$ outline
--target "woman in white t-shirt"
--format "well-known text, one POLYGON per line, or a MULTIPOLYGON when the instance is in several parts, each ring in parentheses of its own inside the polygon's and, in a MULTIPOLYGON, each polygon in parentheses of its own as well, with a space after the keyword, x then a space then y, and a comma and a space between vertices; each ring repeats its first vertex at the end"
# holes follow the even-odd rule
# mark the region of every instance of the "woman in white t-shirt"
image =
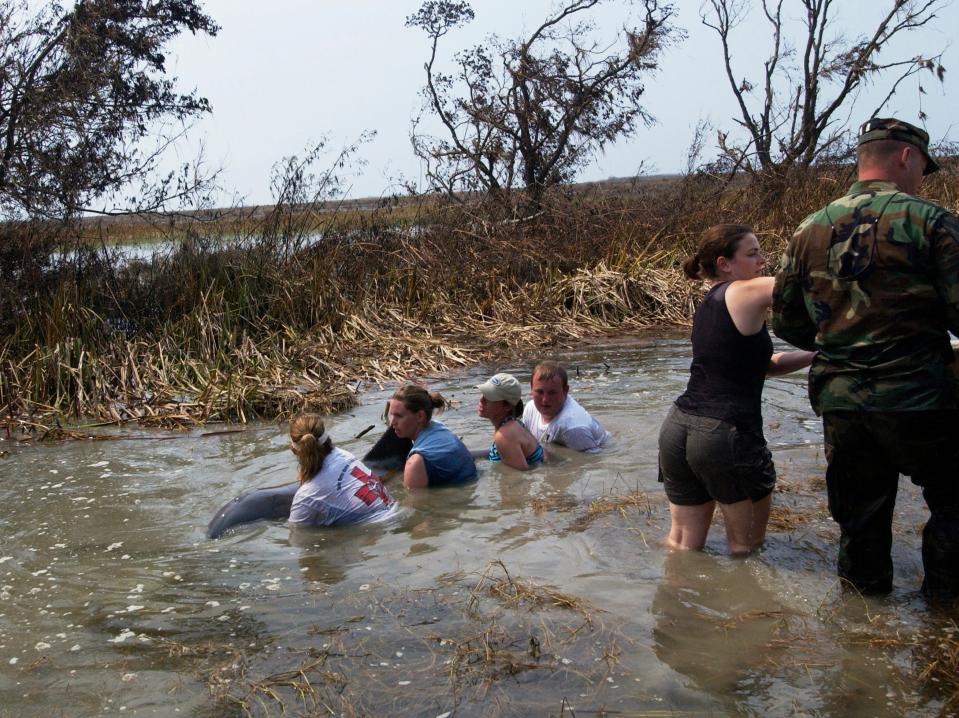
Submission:
POLYGON ((321 418, 313 413, 296 416, 289 424, 290 448, 297 458, 299 466, 297 477, 300 484, 292 503, 289 520, 297 525, 327 526, 337 524, 362 524, 380 521, 392 514, 395 504, 377 476, 351 453, 334 447, 321 418))

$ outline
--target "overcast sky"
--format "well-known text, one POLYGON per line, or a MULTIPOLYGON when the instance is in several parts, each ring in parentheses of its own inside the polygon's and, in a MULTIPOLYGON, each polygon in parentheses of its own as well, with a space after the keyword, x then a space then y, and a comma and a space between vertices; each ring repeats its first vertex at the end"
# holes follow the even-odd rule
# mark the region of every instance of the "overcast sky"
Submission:
MULTIPOLYGON (((428 47, 423 31, 404 27, 405 18, 418 10, 420 0, 276 0, 266 3, 243 0, 205 0, 204 7, 222 28, 218 36, 178 39, 168 66, 186 88, 194 87, 211 101, 213 113, 192 129, 193 144, 202 142, 208 164, 224 168, 219 182, 225 189, 224 202, 234 195, 249 204, 271 203, 270 169, 278 159, 299 153, 326 134, 335 149, 355 140, 363 130, 376 130, 378 136, 358 153, 368 164, 351 182, 350 197, 381 196, 398 190, 395 177, 421 182, 421 168, 409 145, 410 120, 419 109, 428 47)), ((583 180, 648 173, 677 172, 685 168, 687 151, 697 122, 703 118, 716 127, 734 131, 736 108, 723 71, 718 37, 699 22, 700 0, 678 0, 676 22, 689 36, 664 52, 660 71, 648 80, 645 105, 658 121, 651 129, 640 128, 633 139, 611 147, 580 175, 583 180)), ((959 140, 959 126, 954 119, 959 98, 959 50, 947 45, 959 22, 959 9, 953 1, 941 15, 938 22, 895 48, 900 55, 911 56, 946 48, 943 64, 949 69, 944 85, 925 75, 923 104, 932 140, 959 140)), ((474 0, 475 21, 442 39, 439 64, 444 69, 455 50, 480 42, 491 33, 506 37, 531 31, 555 4, 550 0, 474 0)), ((737 75, 757 80, 768 52, 769 32, 755 9, 736 35, 737 75)), ((918 81, 903 85, 888 112, 918 123, 918 81)), ((876 17, 876 8, 892 0, 841 0, 844 32, 852 33, 846 18, 876 17)), ((625 1, 610 0, 596 18, 607 37, 623 24, 625 1)), ((888 87, 868 88, 849 122, 857 126, 888 87)), ((784 6, 796 17, 798 1, 785 0, 784 6)), ((715 155, 714 131, 705 151, 715 155)), ((186 160, 193 150, 183 147, 179 157, 186 160)))

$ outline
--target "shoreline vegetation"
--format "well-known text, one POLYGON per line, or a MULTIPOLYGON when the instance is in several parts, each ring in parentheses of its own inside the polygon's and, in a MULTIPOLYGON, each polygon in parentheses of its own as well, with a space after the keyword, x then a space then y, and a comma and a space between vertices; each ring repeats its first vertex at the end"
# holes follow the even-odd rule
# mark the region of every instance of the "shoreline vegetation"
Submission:
MULTIPOLYGON (((851 166, 838 166, 750 178, 731 183, 707 173, 633 181, 618 180, 551 190, 535 215, 516 218, 480 201, 455 202, 437 197, 411 197, 393 201, 309 202, 162 217, 152 225, 112 218, 59 225, 20 223, 0 224, 0 418, 4 429, 27 438, 70 438, 64 424, 81 421, 186 428, 212 422, 244 422, 254 418, 282 418, 301 411, 334 412, 353 406, 362 383, 397 382, 482 361, 549 357, 568 342, 687 324, 702 288, 684 279, 679 266, 706 227, 727 220, 753 225, 773 268, 795 225, 807 214, 843 192, 855 179, 851 166), (149 235, 164 241, 150 260, 125 257, 115 243, 149 235)), ((959 210, 955 161, 946 161, 944 171, 928 178, 921 194, 955 211, 959 210)))

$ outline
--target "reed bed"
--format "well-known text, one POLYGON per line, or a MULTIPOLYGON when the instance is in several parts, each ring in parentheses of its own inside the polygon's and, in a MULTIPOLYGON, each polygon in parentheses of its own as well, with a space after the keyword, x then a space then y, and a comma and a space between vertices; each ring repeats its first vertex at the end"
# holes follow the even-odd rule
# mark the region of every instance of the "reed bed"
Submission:
MULTIPOLYGON (((0 420, 7 429, 33 435, 82 416, 105 422, 187 427, 212 422, 241 422, 260 417, 284 417, 302 410, 332 412, 351 406, 363 382, 397 382, 482 361, 534 360, 582 339, 687 323, 703 287, 682 277, 679 267, 705 227, 724 220, 752 223, 771 257, 777 256, 791 230, 805 214, 841 192, 852 178, 847 167, 732 183, 704 172, 667 182, 612 183, 553 193, 540 213, 528 218, 508 217, 498 208, 410 197, 400 204, 350 209, 347 217, 330 205, 292 203, 222 215, 198 213, 154 226, 171 240, 148 260, 127 259, 109 243, 111 228, 30 223, 0 225, 0 420)), ((935 178, 927 194, 955 208, 958 196, 953 169, 935 178)))

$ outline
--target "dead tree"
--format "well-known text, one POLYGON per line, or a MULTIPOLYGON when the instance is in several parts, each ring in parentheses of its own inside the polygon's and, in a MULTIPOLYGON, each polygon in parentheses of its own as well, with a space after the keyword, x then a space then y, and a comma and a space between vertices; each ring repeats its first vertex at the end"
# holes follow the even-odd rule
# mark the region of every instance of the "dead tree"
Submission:
MULTIPOLYGON (((25 0, 0 0, 0 218, 24 216, 66 218, 91 209, 91 202, 117 192, 150 175, 163 152, 193 118, 209 111, 208 101, 194 93, 179 93, 165 66, 165 54, 173 39, 182 32, 216 34, 218 27, 195 0, 77 0, 66 7, 54 2, 38 6, 25 0)), ((179 176, 172 174, 139 188, 133 204, 139 209, 156 210, 172 197, 201 187, 204 179, 185 168, 179 176)))
POLYGON ((719 132, 719 145, 732 170, 754 171, 810 165, 824 157, 842 154, 844 131, 862 84, 882 79, 890 83, 887 95, 872 111, 872 117, 881 112, 901 83, 910 77, 927 70, 941 82, 945 71, 940 62, 942 53, 893 58, 881 53, 896 38, 931 23, 946 3, 941 0, 898 0, 876 5, 868 17, 876 19, 869 34, 850 40, 834 35, 836 0, 795 0, 802 12, 801 36, 794 46, 783 18, 784 0, 761 0, 761 7, 770 31, 772 47, 760 78, 741 77, 733 65, 734 43, 733 32, 749 8, 748 0, 706 0, 700 13, 703 24, 715 31, 720 38, 726 75, 740 112, 735 120, 746 132, 746 141, 739 142, 727 133, 719 132))
POLYGON ((604 0, 569 0, 523 39, 490 38, 488 42, 456 54, 451 75, 437 70, 439 40, 457 27, 473 20, 474 12, 466 1, 430 0, 406 21, 407 26, 424 29, 431 41, 430 57, 425 64, 424 110, 414 121, 411 139, 415 153, 424 162, 430 187, 456 197, 463 191, 480 191, 506 204, 512 189, 523 188, 531 204, 538 205, 547 187, 570 180, 594 155, 615 140, 633 135, 638 123, 651 123, 652 117, 640 103, 644 91, 643 80, 657 69, 660 52, 677 31, 668 25, 673 9, 648 0, 636 4, 641 16, 610 45, 600 44, 589 12, 604 0), (442 128, 438 137, 421 132, 427 116, 435 116, 442 128))

